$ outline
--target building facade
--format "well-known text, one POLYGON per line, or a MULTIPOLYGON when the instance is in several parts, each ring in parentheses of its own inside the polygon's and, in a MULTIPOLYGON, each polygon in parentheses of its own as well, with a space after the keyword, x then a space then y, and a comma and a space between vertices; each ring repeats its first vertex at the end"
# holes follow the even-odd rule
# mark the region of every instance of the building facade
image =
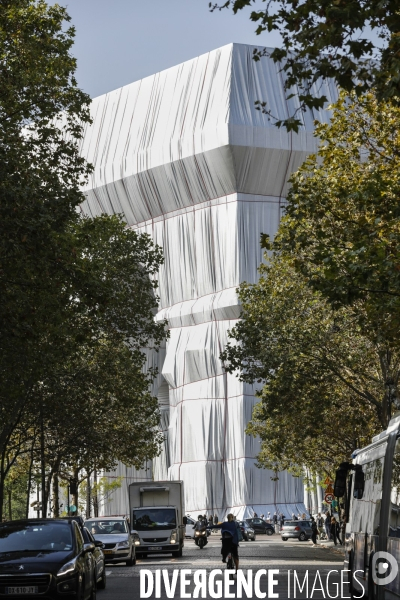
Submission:
MULTIPOLYGON (((327 120, 327 114, 322 111, 300 113, 303 124, 298 134, 277 128, 254 104, 257 99, 265 100, 274 115, 283 119, 295 112, 297 99, 286 100, 283 77, 278 65, 266 58, 256 63, 252 58, 254 46, 231 44, 95 99, 92 104, 93 125, 87 126, 81 152, 95 167, 87 187, 83 211, 90 215, 122 213, 128 226, 149 234, 163 249, 165 261, 159 275, 160 306, 156 319, 167 319, 171 337, 158 355, 149 356, 149 361, 156 361, 160 371, 155 390, 159 400, 165 441, 163 453, 146 472, 139 473, 121 464, 113 476, 122 475, 126 483, 139 477, 159 479, 183 479, 185 486, 186 512, 217 513, 221 518, 228 510, 241 518, 279 509, 287 515, 303 510, 304 489, 301 480, 286 473, 275 474, 255 467, 260 442, 244 433, 256 400, 253 387, 226 373, 220 355, 228 339, 228 332, 241 316, 236 290, 241 281, 256 282, 262 257, 259 240, 261 232, 274 236, 283 212, 289 177, 316 148, 313 119, 327 120)), ((127 492, 125 483, 103 511, 112 514, 127 512, 127 492)), ((327 83, 323 92, 332 101, 336 96, 336 88, 327 83)))

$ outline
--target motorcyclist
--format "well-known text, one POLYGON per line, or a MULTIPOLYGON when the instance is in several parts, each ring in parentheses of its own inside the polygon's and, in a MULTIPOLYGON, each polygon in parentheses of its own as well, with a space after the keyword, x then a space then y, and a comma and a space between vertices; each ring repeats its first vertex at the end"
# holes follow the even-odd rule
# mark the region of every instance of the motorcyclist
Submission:
POLYGON ((197 531, 202 531, 205 529, 206 529, 207 524, 205 520, 204 519, 203 515, 198 515, 198 519, 193 527, 194 530, 197 531))

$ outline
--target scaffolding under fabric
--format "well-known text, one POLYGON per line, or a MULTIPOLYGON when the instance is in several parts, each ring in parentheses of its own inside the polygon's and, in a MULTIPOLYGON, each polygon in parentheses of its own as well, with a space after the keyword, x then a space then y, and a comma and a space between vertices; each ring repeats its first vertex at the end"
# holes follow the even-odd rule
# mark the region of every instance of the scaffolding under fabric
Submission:
MULTIPOLYGON (((292 115, 298 104, 296 96, 287 102, 279 66, 266 58, 256 63, 252 59, 254 46, 231 44, 95 99, 91 108, 93 123, 87 126, 81 152, 95 166, 87 187, 83 211, 90 215, 122 213, 129 226, 149 234, 163 249, 165 260, 158 276, 160 303, 157 319, 168 319, 170 338, 160 353, 148 360, 157 362, 160 372, 155 388, 160 405, 165 442, 162 455, 153 461, 153 479, 182 479, 185 483, 186 513, 216 513, 221 518, 231 511, 241 518, 281 511, 287 516, 304 512, 304 490, 302 480, 287 473, 275 473, 257 468, 255 458, 260 448, 259 441, 244 434, 256 401, 253 387, 226 373, 219 357, 226 344, 228 332, 241 316, 236 289, 242 281, 257 282, 257 269, 263 258, 259 241, 261 232, 274 236, 284 209, 288 178, 317 147, 313 132, 314 118, 327 122, 328 114, 323 111, 299 112, 303 124, 298 134, 278 128, 253 106, 257 99, 266 100, 273 114, 282 119, 292 115)), ((127 513, 126 489, 120 489, 103 509, 110 514, 127 513)), ((127 470, 121 465, 118 470, 128 481, 150 475, 127 470)), ((337 89, 329 82, 321 85, 329 101, 337 99, 337 89)))

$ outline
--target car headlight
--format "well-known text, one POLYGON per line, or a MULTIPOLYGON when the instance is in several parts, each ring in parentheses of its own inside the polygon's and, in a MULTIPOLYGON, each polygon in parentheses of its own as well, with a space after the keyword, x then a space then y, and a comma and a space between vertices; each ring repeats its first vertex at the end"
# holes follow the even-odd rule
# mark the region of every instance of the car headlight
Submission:
POLYGON ((128 548, 129 546, 129 542, 127 541, 123 541, 116 544, 117 549, 118 548, 128 548))
POLYGON ((177 530, 173 530, 171 533, 170 542, 171 544, 175 544, 177 541, 177 530))
POLYGON ((57 574, 57 576, 61 576, 74 573, 76 571, 77 563, 77 561, 75 557, 74 559, 63 565, 60 569, 57 574))

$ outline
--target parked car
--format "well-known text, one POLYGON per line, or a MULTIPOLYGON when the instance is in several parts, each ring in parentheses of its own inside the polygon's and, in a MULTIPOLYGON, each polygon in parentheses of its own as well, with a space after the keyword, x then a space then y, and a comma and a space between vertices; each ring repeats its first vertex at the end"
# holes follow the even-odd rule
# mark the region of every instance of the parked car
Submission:
POLYGON ((130 530, 128 522, 126 517, 94 517, 86 520, 84 525, 97 541, 101 541, 104 547, 103 551, 106 563, 112 563, 125 562, 127 566, 133 566, 136 562, 136 550, 134 536, 130 530))
POLYGON ((256 538, 254 530, 246 521, 238 521, 239 526, 241 530, 243 538, 246 542, 250 540, 255 541, 256 538))
POLYGON ((59 519, 24 519, 15 521, 0 523, 0 596, 11 596, 35 598, 67 599, 96 600, 96 583, 94 579, 94 564, 93 553, 94 547, 92 543, 85 543, 79 527, 76 522, 59 519))
POLYGON ((273 525, 260 518, 247 518, 249 519, 245 519, 245 520, 249 526, 253 529, 254 529, 255 533, 260 533, 269 535, 273 535, 275 532, 273 525))
POLYGON ((91 543, 95 546, 92 553, 94 561, 94 578, 99 589, 106 589, 106 580, 105 559, 103 551, 103 542, 96 540, 84 525, 84 519, 80 516, 76 516, 74 517, 67 517, 66 520, 75 521, 79 526, 85 543, 91 543))
POLYGON ((284 524, 280 531, 282 540, 286 541, 290 538, 296 538, 300 541, 305 541, 311 538, 312 533, 311 522, 307 520, 287 520, 284 524))

